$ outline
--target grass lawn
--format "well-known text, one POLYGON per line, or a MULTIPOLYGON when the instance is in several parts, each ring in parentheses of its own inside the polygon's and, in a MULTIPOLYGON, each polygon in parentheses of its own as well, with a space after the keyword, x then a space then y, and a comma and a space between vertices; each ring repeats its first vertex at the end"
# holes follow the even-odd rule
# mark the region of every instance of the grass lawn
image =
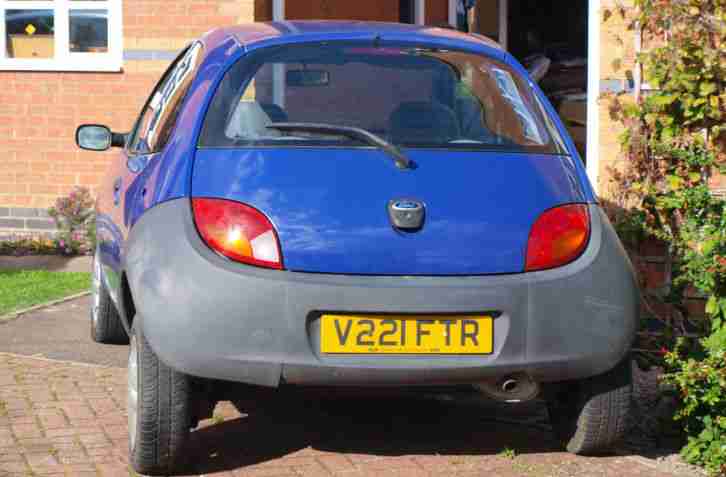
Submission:
POLYGON ((91 282, 91 274, 80 272, 21 271, 11 270, 0 270, 0 316, 22 309, 81 292, 89 289, 91 282))

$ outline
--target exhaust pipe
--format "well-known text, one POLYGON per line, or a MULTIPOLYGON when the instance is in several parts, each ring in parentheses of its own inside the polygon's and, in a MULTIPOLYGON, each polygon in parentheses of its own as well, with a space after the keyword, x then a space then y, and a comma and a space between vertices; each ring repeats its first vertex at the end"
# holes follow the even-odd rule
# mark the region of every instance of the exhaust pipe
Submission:
POLYGON ((524 373, 517 374, 508 376, 502 379, 489 380, 474 384, 475 388, 490 398, 499 401, 515 403, 528 401, 536 398, 539 393, 540 388, 539 384, 534 381, 524 373))

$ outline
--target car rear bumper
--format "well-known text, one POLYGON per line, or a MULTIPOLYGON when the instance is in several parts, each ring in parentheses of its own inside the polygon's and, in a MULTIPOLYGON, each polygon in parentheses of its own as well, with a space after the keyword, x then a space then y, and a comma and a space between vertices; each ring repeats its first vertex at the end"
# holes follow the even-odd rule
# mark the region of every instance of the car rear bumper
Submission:
POLYGON ((555 270, 502 276, 412 277, 328 275, 265 270, 230 262, 208 249, 199 238, 193 224, 188 199, 165 202, 148 211, 131 230, 124 264, 136 309, 135 327, 140 325, 152 348, 165 363, 178 370, 196 376, 276 387, 282 379, 288 383, 326 385, 392 385, 469 383, 522 371, 541 382, 577 379, 598 374, 613 368, 628 352, 635 333, 639 303, 638 291, 630 263, 610 224, 596 205, 591 206, 593 232, 587 251, 577 261, 555 270), (326 355, 319 352, 319 318, 322 312, 355 313, 416 313, 420 314, 481 313, 491 310, 502 313, 494 321, 494 353, 484 356, 354 356, 326 355))

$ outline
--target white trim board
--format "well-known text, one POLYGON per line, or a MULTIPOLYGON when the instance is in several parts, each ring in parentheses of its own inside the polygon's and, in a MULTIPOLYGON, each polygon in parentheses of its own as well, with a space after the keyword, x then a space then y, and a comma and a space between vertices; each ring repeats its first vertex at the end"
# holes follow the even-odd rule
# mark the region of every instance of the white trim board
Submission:
POLYGON ((426 23, 425 18, 425 0, 415 0, 414 5, 414 12, 415 24, 419 25, 423 25, 426 23))
POLYGON ((457 4, 459 0, 448 0, 448 23, 452 26, 457 27, 458 23, 457 4))
POLYGON ((600 145, 600 113, 599 109, 600 81, 601 23, 601 0, 589 0, 588 11, 588 84, 587 107, 587 147, 586 152, 587 160, 586 169, 588 177, 595 193, 600 192, 598 181, 599 177, 600 145))
POLYGON ((499 0, 498 5, 498 24, 499 28, 498 41, 502 48, 506 50, 508 49, 508 4, 508 0, 499 0))

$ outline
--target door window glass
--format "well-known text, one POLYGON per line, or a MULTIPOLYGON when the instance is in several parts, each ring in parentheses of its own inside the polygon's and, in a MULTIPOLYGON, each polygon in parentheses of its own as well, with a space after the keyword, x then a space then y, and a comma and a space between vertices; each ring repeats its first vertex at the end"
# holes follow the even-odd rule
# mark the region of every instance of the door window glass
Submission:
POLYGON ((196 42, 184 51, 166 72, 145 105, 139 119, 129 147, 131 151, 141 154, 160 151, 166 144, 169 138, 182 104, 200 64, 202 47, 201 43, 196 42))

